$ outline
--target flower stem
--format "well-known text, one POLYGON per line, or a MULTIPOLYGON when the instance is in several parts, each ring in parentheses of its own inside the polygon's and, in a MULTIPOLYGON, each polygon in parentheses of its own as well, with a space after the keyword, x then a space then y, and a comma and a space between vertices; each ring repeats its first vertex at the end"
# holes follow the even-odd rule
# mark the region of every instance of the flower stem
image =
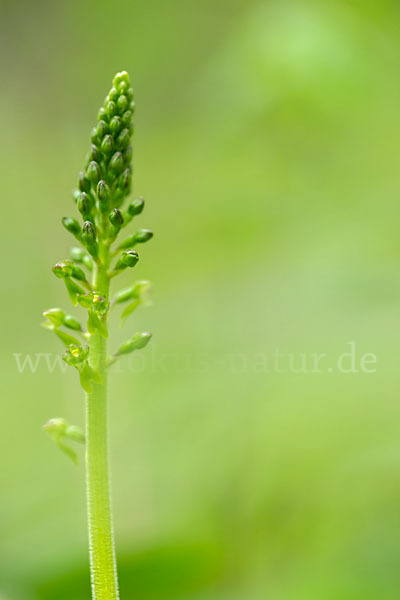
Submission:
MULTIPOLYGON (((119 599, 112 518, 109 467, 107 421, 107 376, 106 369, 107 347, 107 340, 97 331, 91 337, 89 347, 89 362, 91 367, 101 375, 101 383, 93 383, 93 393, 86 393, 86 438, 87 442, 86 469, 87 500, 91 579, 93 600, 115 600, 119 599)), ((93 278, 93 287, 107 299, 109 294, 109 279, 107 274, 108 262, 106 255, 96 269, 93 278)), ((104 248, 107 255, 108 248, 104 248)))

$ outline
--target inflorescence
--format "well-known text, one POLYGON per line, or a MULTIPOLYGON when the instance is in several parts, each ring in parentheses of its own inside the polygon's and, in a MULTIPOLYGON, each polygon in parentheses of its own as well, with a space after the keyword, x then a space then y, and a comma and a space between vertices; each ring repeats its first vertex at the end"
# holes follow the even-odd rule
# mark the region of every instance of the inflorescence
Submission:
MULTIPOLYGON (((101 382, 102 375, 91 366, 90 354, 91 350, 90 341, 93 334, 108 338, 107 317, 110 310, 122 303, 127 303, 121 317, 125 319, 141 304, 145 302, 150 286, 149 281, 138 281, 117 293, 112 300, 97 288, 100 271, 104 274, 108 282, 126 269, 134 268, 140 257, 135 247, 152 239, 153 233, 147 229, 140 229, 121 240, 116 241, 126 226, 143 211, 145 201, 141 197, 134 199, 124 208, 124 203, 130 193, 132 184, 132 152, 133 118, 135 107, 133 93, 127 72, 121 72, 115 76, 112 87, 99 111, 97 122, 91 133, 91 145, 84 169, 79 175, 78 187, 73 196, 80 218, 64 217, 61 224, 73 235, 77 243, 70 249, 69 258, 55 263, 53 273, 64 282, 68 295, 74 306, 80 305, 87 310, 87 329, 83 327, 79 321, 59 308, 53 308, 44 312, 45 326, 54 332, 66 347, 63 359, 69 365, 77 369, 83 389, 90 394, 94 383, 101 382)), ((61 419, 52 419, 45 427, 62 449, 72 456, 65 448, 64 438, 82 441, 82 435, 61 419)), ((121 345, 113 355, 107 357, 107 365, 112 364, 122 355, 144 347, 151 338, 151 333, 136 333, 121 345)))

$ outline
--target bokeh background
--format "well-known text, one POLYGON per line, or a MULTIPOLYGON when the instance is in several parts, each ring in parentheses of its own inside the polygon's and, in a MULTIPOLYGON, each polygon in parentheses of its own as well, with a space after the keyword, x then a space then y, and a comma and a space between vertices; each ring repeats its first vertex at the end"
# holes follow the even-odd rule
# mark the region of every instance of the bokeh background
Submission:
POLYGON ((0 22, 1 112, 1 243, 0 600, 89 599, 83 456, 77 469, 40 429, 49 418, 59 416, 83 426, 85 408, 75 372, 48 369, 43 357, 35 370, 19 371, 15 355, 62 354, 61 344, 40 326, 42 310, 56 305, 69 309, 62 283, 51 275, 51 265, 67 256, 70 240, 59 219, 75 212, 71 194, 88 148, 89 132, 115 72, 126 68, 132 75, 136 97, 135 194, 143 194, 148 205, 137 223, 155 230, 155 239, 141 250, 142 260, 133 275, 154 282, 153 305, 134 314, 121 332, 115 319, 114 345, 135 331, 152 330, 154 342, 135 361, 125 360, 111 379, 110 425, 115 523, 122 598, 141 600, 397 600, 400 581, 400 433, 399 379, 400 283, 400 4, 394 0, 279 1, 241 0, 21 1, 2 0, 0 22), (298 369, 302 354, 326 353, 320 372, 294 372, 263 363, 277 351, 294 355, 298 369), (358 372, 342 373, 335 365, 338 356, 348 351, 353 341, 358 372), (377 355, 376 373, 358 368, 365 353, 377 355))

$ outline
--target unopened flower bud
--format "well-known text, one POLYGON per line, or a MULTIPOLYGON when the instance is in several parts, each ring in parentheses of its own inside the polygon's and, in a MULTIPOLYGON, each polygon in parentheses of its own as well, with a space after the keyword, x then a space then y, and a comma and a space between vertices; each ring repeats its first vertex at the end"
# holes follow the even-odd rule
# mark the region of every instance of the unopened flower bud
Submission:
POLYGON ((136 243, 144 243, 151 239, 154 235, 152 231, 147 229, 139 229, 135 234, 136 243))
POLYGON ((109 216, 109 220, 111 224, 112 224, 116 231, 119 231, 122 226, 124 222, 124 219, 120 211, 116 208, 111 212, 109 216))
POLYGON ((118 97, 118 89, 117 91, 116 87, 112 87, 108 95, 109 99, 115 101, 118 97))
POLYGON ((90 190, 91 185, 89 179, 85 176, 83 172, 81 171, 79 175, 79 188, 81 192, 89 192, 90 190))
POLYGON ((99 137, 98 128, 96 127, 94 127, 91 132, 91 142, 94 144, 98 144, 99 142, 99 137))
POLYGON ((70 329, 81 331, 81 325, 77 319, 70 315, 66 315, 62 309, 57 308, 53 308, 43 312, 43 316, 47 318, 52 325, 57 328, 64 325, 70 329))
POLYGON ((118 90, 121 95, 126 93, 125 92, 128 90, 128 83, 125 81, 121 81, 118 86, 118 90))
POLYGON ((134 250, 129 250, 122 253, 120 257, 115 266, 115 271, 123 270, 128 267, 132 268, 136 265, 139 259, 138 253, 134 250))
POLYGON ((113 117, 110 122, 110 128, 111 132, 115 135, 119 132, 122 126, 122 122, 120 117, 116 115, 116 116, 113 117))
POLYGON ((92 144, 89 152, 87 156, 87 164, 88 164, 92 161, 94 161, 98 163, 100 162, 102 157, 97 145, 93 144, 92 144))
POLYGON ((88 166, 87 171, 87 176, 93 185, 96 185, 100 178, 100 170, 98 165, 96 161, 91 161, 88 166))
POLYGON ((125 71, 123 71, 116 74, 113 80, 113 86, 117 88, 118 88, 121 83, 126 82, 129 86, 130 81, 129 78, 129 74, 125 71))
POLYGON ((124 165, 124 161, 121 152, 116 152, 112 157, 110 163, 110 167, 113 172, 115 175, 119 175, 123 169, 124 165))
POLYGON ((108 128, 107 124, 104 120, 100 120, 97 127, 97 136, 101 143, 101 141, 103 138, 108 132, 108 128))
POLYGON ((110 206, 111 194, 110 189, 108 185, 104 180, 100 180, 97 186, 97 193, 99 201, 99 207, 102 212, 107 212, 110 206))
POLYGON ((117 107, 120 113, 121 113, 125 112, 128 107, 129 103, 128 98, 124 95, 120 95, 117 101, 117 107))
POLYGON ((138 215, 143 211, 144 207, 144 201, 143 197, 138 197, 140 198, 135 199, 130 203, 128 207, 128 211, 129 215, 134 216, 138 215))
POLYGON ((60 418, 53 418, 43 425, 43 429, 52 437, 57 441, 65 436, 68 425, 64 419, 60 418))
POLYGON ((91 221, 85 221, 83 228, 83 236, 85 243, 92 243, 96 241, 96 238, 93 225, 91 221))
POLYGON ((85 221, 83 228, 82 237, 83 242, 85 245, 88 251, 92 256, 96 257, 98 253, 98 248, 94 229, 93 225, 91 221, 85 221))
POLYGON ((134 234, 133 234, 127 238, 119 245, 118 249, 123 249, 130 248, 134 246, 139 243, 144 243, 151 239, 154 235, 152 231, 147 229, 140 229, 134 234))
POLYGON ((128 110, 124 112, 121 118, 122 122, 123 125, 128 128, 131 128, 133 115, 132 111, 128 110))
POLYGON ((127 148, 123 151, 123 155, 126 162, 130 162, 133 152, 133 148, 131 144, 126 147, 127 148))
POLYGON ((75 218, 71 217, 63 217, 62 219, 62 223, 66 230, 73 234, 75 237, 80 238, 81 232, 81 227, 79 223, 75 218))
POLYGON ((85 192, 82 192, 79 197, 77 201, 77 207, 84 219, 87 219, 90 215, 94 205, 94 202, 91 196, 85 192))
POLYGON ((129 144, 131 135, 129 130, 126 128, 124 129, 123 129, 119 135, 117 140, 117 144, 120 149, 122 149, 126 148, 129 144))
POLYGON ((108 117, 111 118, 115 115, 117 109, 116 105, 114 101, 109 101, 105 107, 105 110, 108 117))
POLYGON ((118 183, 120 188, 125 191, 128 191, 130 187, 131 183, 132 173, 130 168, 128 166, 128 168, 124 170, 122 174, 120 175, 118 183))
MULTIPOLYGON (((42 313, 54 327, 57 328, 64 325, 70 329, 81 331, 81 326, 78 320, 71 316, 64 313, 65 312, 58 308, 53 308, 42 313)), ((72 339, 66 334, 66 339, 72 339)), ((61 340, 64 341, 64 335, 61 340)), ((70 341, 67 343, 71 343, 70 341)))
POLYGON ((101 144, 101 151, 106 155, 108 155, 112 153, 114 145, 112 136, 108 133, 103 139, 102 143, 101 144))
POLYGON ((98 117, 98 121, 103 120, 105 119, 106 115, 105 108, 103 107, 101 107, 98 112, 97 119, 98 117))
POLYGON ((146 332, 141 333, 136 333, 133 337, 122 344, 117 351, 117 355, 128 354, 136 350, 143 348, 147 345, 151 338, 153 334, 146 332))

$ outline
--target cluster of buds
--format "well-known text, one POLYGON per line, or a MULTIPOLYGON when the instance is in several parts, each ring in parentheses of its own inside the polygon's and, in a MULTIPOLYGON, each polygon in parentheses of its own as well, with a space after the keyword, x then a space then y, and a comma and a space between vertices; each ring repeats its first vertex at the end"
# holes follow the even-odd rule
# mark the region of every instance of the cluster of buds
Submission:
MULTIPOLYGON (((102 374, 96 372, 91 359, 91 337, 97 335, 108 338, 107 316, 110 309, 124 303, 128 303, 122 313, 122 322, 140 305, 145 304, 150 285, 148 281, 139 281, 117 293, 111 303, 108 298, 108 281, 138 264, 139 256, 136 247, 150 240, 154 236, 151 230, 141 228, 118 242, 117 239, 122 230, 142 213, 145 203, 141 196, 122 207, 132 187, 132 152, 133 118, 135 107, 132 89, 126 71, 115 75, 112 87, 99 111, 96 125, 91 132, 91 146, 84 168, 79 175, 78 186, 74 194, 78 217, 64 217, 61 224, 74 238, 74 245, 70 250, 68 259, 57 262, 53 268, 54 275, 64 281, 69 297, 74 306, 81 306, 87 310, 87 330, 74 318, 58 308, 50 309, 44 312, 46 327, 54 332, 66 347, 64 362, 78 370, 82 387, 91 394, 92 384, 102 382, 102 374), (98 285, 100 271, 107 285, 98 285), (82 346, 82 341, 87 342, 89 346, 82 346), (73 330, 74 335, 63 329, 73 330)), ((151 333, 136 333, 107 360, 113 362, 120 356, 143 347, 150 341, 151 333)))
POLYGON ((74 194, 77 207, 84 221, 83 230, 75 219, 65 218, 62 223, 78 240, 82 241, 88 252, 94 259, 98 258, 98 230, 99 225, 110 241, 114 241, 125 222, 124 216, 119 209, 131 189, 132 179, 132 170, 131 166, 132 150, 131 140, 133 132, 133 117, 135 106, 133 98, 133 91, 130 86, 128 74, 124 72, 116 75, 111 89, 98 113, 98 122, 91 132, 91 148, 88 154, 85 169, 79 176, 78 189, 74 194), (99 215, 100 225, 95 223, 99 215))
MULTIPOLYGON (((85 168, 79 175, 78 188, 73 194, 79 212, 83 221, 82 225, 75 217, 65 217, 61 220, 65 228, 84 246, 84 250, 74 247, 71 251, 70 257, 74 262, 79 263, 92 270, 94 262, 101 260, 101 247, 110 246, 116 239, 122 228, 143 211, 145 201, 140 197, 132 200, 124 211, 121 206, 131 190, 132 182, 132 169, 131 165, 132 153, 133 118, 135 107, 133 93, 127 72, 121 72, 115 76, 112 87, 98 113, 97 125, 93 129, 91 135, 91 147, 86 160, 85 168)), ((141 244, 151 239, 153 233, 147 229, 140 229, 117 246, 114 255, 122 251, 112 273, 112 277, 127 268, 132 268, 137 264, 139 257, 133 249, 137 244, 141 244)), ((76 303, 78 292, 75 285, 70 283, 70 277, 65 281, 72 300, 76 303)))

